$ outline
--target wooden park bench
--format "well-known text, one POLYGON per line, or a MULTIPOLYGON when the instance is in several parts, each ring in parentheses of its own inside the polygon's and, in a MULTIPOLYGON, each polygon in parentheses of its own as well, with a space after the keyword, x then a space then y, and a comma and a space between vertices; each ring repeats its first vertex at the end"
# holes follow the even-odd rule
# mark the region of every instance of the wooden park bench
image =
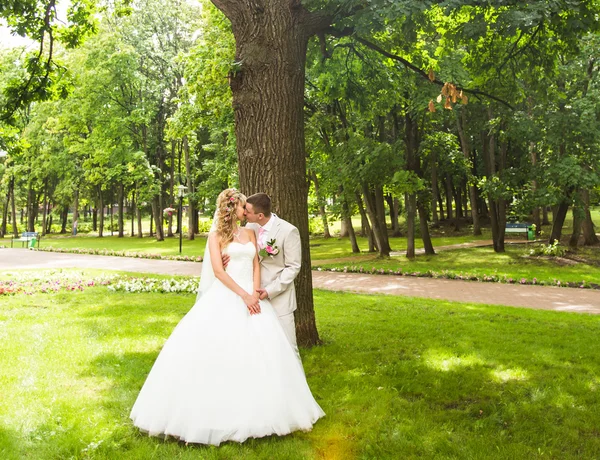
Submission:
POLYGON ((36 241, 39 249, 40 236, 38 232, 23 232, 19 238, 11 238, 11 248, 13 248, 13 241, 21 242, 23 247, 27 244, 27 247, 34 247, 30 244, 32 241, 34 245, 36 241))
POLYGON ((533 224, 523 223, 507 223, 505 227, 505 234, 524 234, 528 240, 535 240, 535 232, 533 224))

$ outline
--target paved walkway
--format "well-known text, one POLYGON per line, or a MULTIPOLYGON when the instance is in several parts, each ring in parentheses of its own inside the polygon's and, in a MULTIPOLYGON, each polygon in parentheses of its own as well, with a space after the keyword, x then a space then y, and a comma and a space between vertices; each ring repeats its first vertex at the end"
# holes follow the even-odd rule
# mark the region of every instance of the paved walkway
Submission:
MULTIPOLYGON (((348 291, 361 293, 399 295, 475 303, 481 303, 561 311, 600 314, 600 291, 596 290, 522 285, 510 285, 498 283, 490 283, 383 275, 347 274, 336 272, 313 271, 313 284, 315 288, 337 291, 348 291)), ((200 275, 201 263, 159 260, 30 251, 22 249, 0 249, 0 270, 21 269, 33 269, 71 268, 116 270, 171 275, 200 275)))

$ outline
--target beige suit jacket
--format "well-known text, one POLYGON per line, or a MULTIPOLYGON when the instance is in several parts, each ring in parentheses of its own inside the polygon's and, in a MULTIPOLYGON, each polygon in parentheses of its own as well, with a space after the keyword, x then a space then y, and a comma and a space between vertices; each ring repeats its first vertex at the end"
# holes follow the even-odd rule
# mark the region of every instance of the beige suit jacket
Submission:
MULTIPOLYGON (((273 224, 267 236, 268 241, 275 239, 275 244, 279 250, 277 256, 260 258, 261 274, 261 287, 267 291, 272 304, 279 317, 295 312, 297 304, 294 281, 300 270, 301 264, 301 243, 298 228, 272 213, 273 224)), ((256 224, 248 223, 246 227, 254 230, 257 238, 260 226, 256 224)))

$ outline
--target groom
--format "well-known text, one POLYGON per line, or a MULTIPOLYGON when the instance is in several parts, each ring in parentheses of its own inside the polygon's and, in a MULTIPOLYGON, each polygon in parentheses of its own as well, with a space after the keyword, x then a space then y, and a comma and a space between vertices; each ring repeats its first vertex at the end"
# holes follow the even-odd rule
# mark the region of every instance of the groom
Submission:
POLYGON ((261 270, 261 288, 258 292, 261 300, 268 298, 277 314, 280 322, 294 350, 298 353, 295 328, 294 313, 297 307, 294 280, 300 271, 301 263, 301 243, 298 229, 294 226, 271 212, 271 199, 266 193, 258 193, 247 197, 245 208, 245 216, 248 223, 246 227, 255 230, 259 251, 261 270))

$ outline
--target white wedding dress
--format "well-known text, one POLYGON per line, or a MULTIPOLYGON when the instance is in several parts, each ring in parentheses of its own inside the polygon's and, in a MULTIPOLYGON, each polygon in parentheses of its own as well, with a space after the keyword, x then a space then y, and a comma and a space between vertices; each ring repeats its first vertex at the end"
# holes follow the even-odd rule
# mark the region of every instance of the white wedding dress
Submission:
MULTIPOLYGON (((290 345, 269 301, 261 301, 261 313, 251 316, 241 298, 216 279, 175 329, 165 344, 147 378, 130 414, 135 426, 152 435, 173 436, 187 442, 218 445, 225 441, 242 442, 251 437, 257 438, 274 434, 284 435, 296 430, 310 430, 312 426, 324 413, 314 399, 307 384, 301 362, 290 345)), ((232 242, 223 250, 231 257, 226 272, 247 292, 253 291, 253 261, 256 249, 253 243, 232 242)))

